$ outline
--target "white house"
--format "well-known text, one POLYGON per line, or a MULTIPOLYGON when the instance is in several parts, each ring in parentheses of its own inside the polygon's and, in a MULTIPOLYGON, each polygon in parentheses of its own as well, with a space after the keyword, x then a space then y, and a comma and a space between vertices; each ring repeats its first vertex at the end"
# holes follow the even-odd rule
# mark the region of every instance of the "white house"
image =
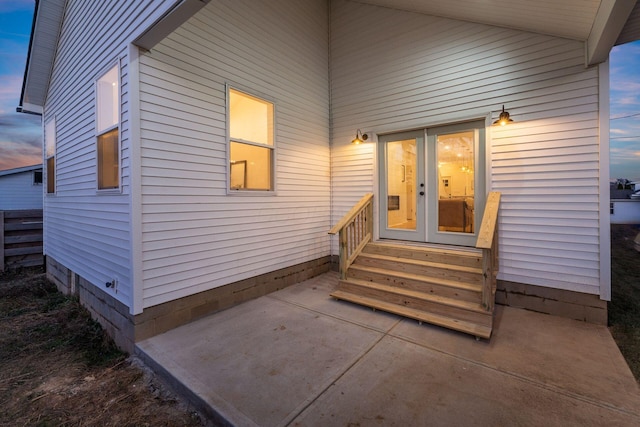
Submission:
POLYGON ((475 246, 487 192, 500 192, 498 302, 604 323, 610 293, 608 165, 608 53, 614 44, 638 39, 640 9, 634 0, 501 1, 391 0, 176 0, 116 1, 38 0, 19 110, 43 115, 47 189, 44 202, 47 272, 62 288, 76 292, 123 348, 131 349, 135 342, 201 316, 328 270, 338 254, 338 241, 326 232, 367 193, 373 193, 373 240, 410 242, 444 248, 475 246), (492 126, 504 109, 514 121, 507 126, 492 126), (363 144, 351 144, 358 130, 369 137, 363 144))
POLYGON ((9 210, 18 210, 43 209, 43 190, 42 185, 43 181, 42 170, 42 164, 27 166, 0 171, 0 211, 9 210))

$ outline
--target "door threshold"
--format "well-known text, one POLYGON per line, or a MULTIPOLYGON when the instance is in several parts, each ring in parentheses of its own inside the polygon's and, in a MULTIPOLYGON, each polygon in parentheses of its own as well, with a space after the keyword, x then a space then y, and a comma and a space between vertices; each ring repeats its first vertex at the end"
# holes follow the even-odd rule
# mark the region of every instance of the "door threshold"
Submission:
POLYGON ((420 242, 403 240, 391 239, 380 238, 372 241, 374 243, 387 243, 406 246, 422 247, 434 249, 438 249, 456 251, 467 251, 471 253, 477 253, 481 250, 473 247, 454 245, 424 242, 420 242))

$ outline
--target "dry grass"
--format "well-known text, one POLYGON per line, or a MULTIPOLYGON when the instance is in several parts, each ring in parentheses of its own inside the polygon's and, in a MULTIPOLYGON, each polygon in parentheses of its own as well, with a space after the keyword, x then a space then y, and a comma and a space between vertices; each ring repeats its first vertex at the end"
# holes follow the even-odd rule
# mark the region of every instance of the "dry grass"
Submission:
POLYGON ((636 379, 640 382, 640 253, 634 249, 634 239, 640 230, 637 226, 623 225, 612 225, 611 231, 612 243, 612 299, 608 306, 609 320, 609 327, 614 338, 636 379))
POLYGON ((0 426, 202 426, 198 416, 170 394, 161 382, 116 348, 76 299, 62 296, 40 271, 31 270, 0 275, 0 394, 0 426))

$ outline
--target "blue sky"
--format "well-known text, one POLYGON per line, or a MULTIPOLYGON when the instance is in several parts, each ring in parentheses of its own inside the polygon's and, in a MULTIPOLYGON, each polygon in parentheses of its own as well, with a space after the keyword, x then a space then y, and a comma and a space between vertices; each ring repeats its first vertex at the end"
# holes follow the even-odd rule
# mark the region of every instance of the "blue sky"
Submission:
POLYGON ((34 5, 34 0, 0 0, 0 170, 41 163, 41 117, 14 112, 19 103, 31 27, 34 5))
POLYGON ((632 43, 614 47, 610 55, 610 113, 611 117, 610 128, 610 165, 612 178, 626 178, 634 180, 640 179, 640 40, 632 43))
MULTIPOLYGON (((35 0, 0 0, 0 170, 41 163, 41 126, 40 117, 14 112, 19 103, 30 33, 35 0)), ((611 108, 611 169, 610 178, 640 179, 640 41, 613 48, 611 55, 610 68, 611 108)))

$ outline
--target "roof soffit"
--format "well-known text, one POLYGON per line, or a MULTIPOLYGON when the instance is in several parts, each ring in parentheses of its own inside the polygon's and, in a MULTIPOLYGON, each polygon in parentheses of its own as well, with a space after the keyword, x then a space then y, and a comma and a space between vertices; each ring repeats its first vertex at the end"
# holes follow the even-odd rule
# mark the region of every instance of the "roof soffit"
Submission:
POLYGON ((511 0, 507 2, 502 0, 358 0, 359 2, 459 20, 533 32, 582 41, 587 40, 602 0, 511 0))

